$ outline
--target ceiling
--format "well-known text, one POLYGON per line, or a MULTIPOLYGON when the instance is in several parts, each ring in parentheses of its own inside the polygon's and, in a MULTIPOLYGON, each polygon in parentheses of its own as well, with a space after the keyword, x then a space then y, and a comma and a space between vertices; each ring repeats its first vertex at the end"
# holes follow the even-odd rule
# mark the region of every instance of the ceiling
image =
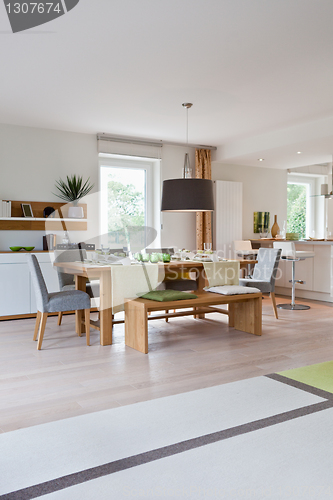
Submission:
POLYGON ((181 142, 186 142, 186 112, 181 103, 194 102, 193 108, 189 112, 189 142, 217 146, 216 159, 228 163, 279 168, 288 168, 331 161, 333 150, 333 29, 333 0, 80 0, 77 6, 65 15, 47 24, 24 32, 12 34, 4 5, 0 4, 0 51, 2 68, 0 82, 0 122, 4 123, 88 133, 104 132, 109 134, 181 142))

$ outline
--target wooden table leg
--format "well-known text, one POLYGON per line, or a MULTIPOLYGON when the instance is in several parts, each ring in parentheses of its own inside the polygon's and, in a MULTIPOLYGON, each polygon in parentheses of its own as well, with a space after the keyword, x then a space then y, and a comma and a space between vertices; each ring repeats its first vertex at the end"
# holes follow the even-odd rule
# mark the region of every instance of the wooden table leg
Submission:
MULTIPOLYGON (((207 286, 205 275, 205 272, 203 267, 197 269, 198 276, 197 279, 197 289, 195 293, 197 293, 199 294, 204 292, 204 287, 207 286)), ((193 317, 196 319, 205 319, 205 314, 203 313, 200 314, 196 315, 193 317)))
POLYGON ((126 345, 143 353, 148 353, 148 324, 147 311, 143 305, 134 301, 128 301, 125 305, 125 345, 126 345))
MULTIPOLYGON (((76 332, 80 337, 84 332, 84 328, 83 324, 84 312, 83 310, 77 310, 76 312, 75 310, 76 328, 76 332)), ((76 275, 75 277, 75 281, 76 289, 79 290, 86 292, 86 278, 76 275)))
POLYGON ((235 310, 234 303, 229 303, 228 306, 228 323, 229 327, 234 327, 235 323, 235 310))
POLYGON ((107 270, 101 273, 100 280, 100 342, 103 346, 112 344, 112 328, 113 324, 112 320, 111 295, 111 270, 107 270))

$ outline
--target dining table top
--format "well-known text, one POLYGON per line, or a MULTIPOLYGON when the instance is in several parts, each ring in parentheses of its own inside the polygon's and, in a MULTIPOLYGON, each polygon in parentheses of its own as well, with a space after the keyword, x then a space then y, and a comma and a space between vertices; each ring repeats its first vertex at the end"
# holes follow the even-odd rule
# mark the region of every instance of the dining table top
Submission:
MULTIPOLYGON (((63 272, 73 274, 90 275, 93 273, 101 274, 108 271, 112 266, 119 266, 119 264, 103 262, 84 262, 76 261, 74 262, 54 262, 54 266, 61 268, 63 272)), ((203 268, 205 262, 197 260, 172 260, 169 262, 158 262, 157 265, 166 271, 169 269, 189 270, 192 268, 194 269, 203 268)), ((221 262, 240 262, 240 269, 249 265, 257 263, 257 260, 251 259, 229 259, 218 261, 221 262)), ((144 262, 133 262, 130 264, 136 266, 141 264, 150 265, 156 265, 156 263, 144 262)))
MULTIPOLYGON (((53 265, 61 271, 75 276, 75 281, 76 289, 86 291, 86 279, 98 279, 100 286, 99 324, 101 345, 108 345, 112 344, 112 328, 113 322, 111 292, 111 276, 112 268, 129 267, 116 264, 100 264, 93 262, 81 262, 54 262, 53 265)), ((203 272, 204 262, 185 260, 179 261, 173 260, 167 263, 158 262, 158 266, 161 272, 176 271, 180 271, 196 272, 197 288, 197 292, 201 293, 206 285, 206 279, 205 272, 203 272)), ((240 264, 240 268, 245 268, 249 265, 253 264, 257 261, 244 259, 233 259, 228 262, 233 262, 238 261, 240 264)), ((76 330, 80 335, 82 326, 82 311, 76 311, 76 330)), ((133 263, 133 267, 137 267, 140 263, 133 263)), ((156 264, 146 263, 150 266, 156 266, 156 264)), ((229 261, 220 261, 224 263, 229 261)))

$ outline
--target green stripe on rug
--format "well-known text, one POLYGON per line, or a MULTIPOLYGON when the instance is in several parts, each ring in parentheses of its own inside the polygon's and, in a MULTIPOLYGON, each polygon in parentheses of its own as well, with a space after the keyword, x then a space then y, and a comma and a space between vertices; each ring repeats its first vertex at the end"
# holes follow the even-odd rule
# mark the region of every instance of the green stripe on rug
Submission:
POLYGON ((324 363, 316 364, 294 369, 289 370, 281 372, 279 374, 291 379, 295 380, 326 391, 332 393, 333 393, 333 361, 325 362, 324 363))

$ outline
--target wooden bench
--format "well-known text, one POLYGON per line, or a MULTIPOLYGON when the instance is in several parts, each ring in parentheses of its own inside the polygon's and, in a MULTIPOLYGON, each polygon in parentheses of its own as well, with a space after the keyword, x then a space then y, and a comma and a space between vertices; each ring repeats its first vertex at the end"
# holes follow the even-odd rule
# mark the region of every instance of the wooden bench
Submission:
POLYGON ((258 293, 234 295, 222 295, 215 293, 207 292, 203 292, 195 299, 179 300, 175 301, 161 302, 140 298, 126 302, 125 307, 125 344, 143 353, 148 353, 148 320, 190 315, 192 315, 203 318, 205 313, 217 312, 229 315, 229 327, 259 336, 262 334, 262 294, 258 293), (189 311, 182 311, 170 314, 156 315, 147 316, 149 312, 158 311, 164 311, 167 309, 183 309, 185 308, 195 308, 189 311), (218 309, 211 306, 228 304, 228 310, 218 309))

